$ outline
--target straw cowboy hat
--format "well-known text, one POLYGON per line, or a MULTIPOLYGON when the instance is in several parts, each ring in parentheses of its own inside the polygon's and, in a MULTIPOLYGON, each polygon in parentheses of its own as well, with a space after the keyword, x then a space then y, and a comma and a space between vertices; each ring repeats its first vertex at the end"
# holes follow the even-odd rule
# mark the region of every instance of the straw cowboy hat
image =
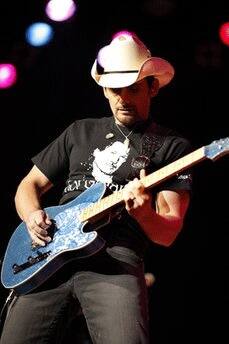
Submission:
POLYGON ((91 75, 98 84, 103 87, 115 88, 126 87, 148 76, 154 76, 159 82, 159 87, 165 86, 167 84, 171 81, 174 75, 174 69, 168 61, 158 57, 152 57, 150 52, 144 44, 135 34, 127 32, 116 34, 110 44, 102 48, 99 52, 91 70, 91 75))

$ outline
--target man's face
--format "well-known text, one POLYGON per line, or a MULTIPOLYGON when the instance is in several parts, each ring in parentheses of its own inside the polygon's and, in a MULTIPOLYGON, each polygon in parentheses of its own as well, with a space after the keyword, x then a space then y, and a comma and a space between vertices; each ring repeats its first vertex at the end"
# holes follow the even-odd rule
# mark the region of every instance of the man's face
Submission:
POLYGON ((136 122, 143 121, 147 120, 149 115, 150 103, 152 94, 151 89, 148 84, 146 79, 144 79, 127 87, 119 88, 104 88, 104 93, 109 102, 112 111, 117 123, 122 124, 127 126, 135 124, 136 122))
POLYGON ((103 150, 101 151, 97 148, 94 152, 94 158, 95 156, 94 162, 96 165, 100 170, 100 171, 105 173, 108 175, 112 175, 126 160, 128 156, 129 150, 123 143, 119 142, 114 142, 111 146, 107 147, 103 150))

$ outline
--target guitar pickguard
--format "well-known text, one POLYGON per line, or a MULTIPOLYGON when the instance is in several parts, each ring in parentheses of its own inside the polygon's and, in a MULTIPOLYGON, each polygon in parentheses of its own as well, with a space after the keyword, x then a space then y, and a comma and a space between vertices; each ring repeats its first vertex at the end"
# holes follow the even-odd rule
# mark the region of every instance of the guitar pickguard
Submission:
POLYGON ((89 243, 95 239, 97 235, 96 231, 84 233, 82 230, 82 224, 79 220, 79 216, 83 209, 89 205, 89 203, 84 203, 72 207, 65 210, 56 215, 54 218, 55 227, 53 239, 51 243, 49 243, 48 248, 51 252, 50 256, 46 259, 50 260, 53 255, 57 254, 61 251, 69 250, 73 250, 81 248, 89 243))

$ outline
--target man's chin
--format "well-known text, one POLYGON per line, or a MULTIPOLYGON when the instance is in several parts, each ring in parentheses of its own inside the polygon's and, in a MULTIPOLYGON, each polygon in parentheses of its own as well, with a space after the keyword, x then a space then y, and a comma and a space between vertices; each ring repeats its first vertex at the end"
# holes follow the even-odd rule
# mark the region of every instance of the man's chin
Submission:
POLYGON ((139 118, 136 116, 137 115, 127 111, 120 111, 117 116, 116 118, 121 124, 126 125, 131 125, 139 121, 139 118))

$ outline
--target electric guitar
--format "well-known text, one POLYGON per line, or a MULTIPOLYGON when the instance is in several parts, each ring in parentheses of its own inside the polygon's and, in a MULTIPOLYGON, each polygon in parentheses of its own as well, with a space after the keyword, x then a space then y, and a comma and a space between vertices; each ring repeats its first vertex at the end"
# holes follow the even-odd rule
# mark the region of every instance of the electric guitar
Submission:
MULTIPOLYGON (((27 228, 24 222, 19 225, 13 233, 6 249, 1 272, 1 280, 2 284, 5 288, 12 289, 18 294, 25 294, 40 285, 65 264, 71 260, 89 256, 95 254, 104 246, 105 242, 98 234, 97 229, 93 231, 93 224, 97 223, 99 219, 103 218, 108 214, 112 214, 116 207, 120 205, 124 205, 123 190, 117 191, 105 197, 106 185, 101 183, 96 183, 67 204, 45 208, 53 223, 51 227, 52 235, 52 241, 44 247, 35 245, 31 241, 27 228)), ((160 183, 194 165, 208 158, 214 160, 228 153, 229 149, 229 137, 213 142, 194 151, 141 179, 141 181, 146 189, 154 187, 160 183)))

